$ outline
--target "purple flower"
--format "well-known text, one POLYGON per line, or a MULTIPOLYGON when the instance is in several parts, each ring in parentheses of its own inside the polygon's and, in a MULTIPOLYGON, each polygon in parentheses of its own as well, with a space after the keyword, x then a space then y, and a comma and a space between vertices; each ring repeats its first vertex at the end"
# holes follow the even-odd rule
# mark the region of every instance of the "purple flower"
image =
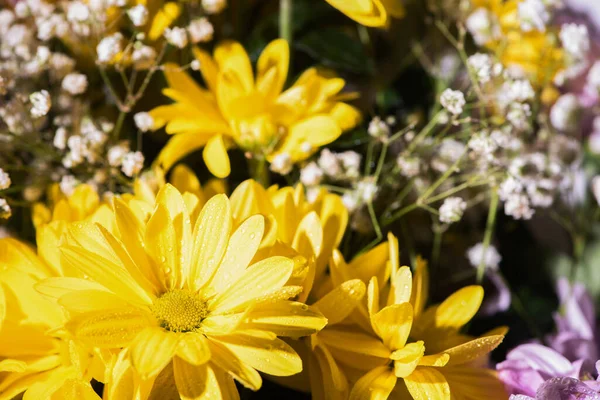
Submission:
POLYGON ((591 388, 585 383, 575 378, 563 377, 559 378, 553 378, 548 380, 540 386, 535 395, 535 397, 524 395, 511 395, 510 400, 596 400, 600 400, 600 394, 595 390, 591 388))

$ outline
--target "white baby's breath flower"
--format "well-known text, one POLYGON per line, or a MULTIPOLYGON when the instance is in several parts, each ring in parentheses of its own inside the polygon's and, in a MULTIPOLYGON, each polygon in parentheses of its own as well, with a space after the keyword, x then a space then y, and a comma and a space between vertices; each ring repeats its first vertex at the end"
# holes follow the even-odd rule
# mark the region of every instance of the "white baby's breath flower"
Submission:
POLYGON ((464 95, 461 91, 453 90, 449 88, 441 93, 440 100, 441 104, 447 111, 456 116, 461 114, 463 112, 463 108, 466 103, 464 95))
POLYGON ((63 78, 61 85, 62 89, 73 95, 83 94, 87 88, 88 82, 86 75, 78 73, 70 73, 63 78))
POLYGON ((449 197, 444 200, 443 204, 439 207, 439 220, 443 223, 449 224, 460 221, 467 207, 467 203, 463 199, 459 197, 449 197))
POLYGON ((563 48, 575 59, 583 59, 590 48, 590 41, 587 27, 584 25, 572 23, 568 23, 563 25, 559 34, 563 48))
POLYGON ((473 71, 477 77, 478 81, 483 84, 489 82, 492 76, 493 63, 491 58, 488 54, 477 53, 467 58, 468 65, 473 71))
POLYGON ((130 152, 125 155, 122 160, 122 164, 121 169, 126 176, 131 177, 137 174, 142 170, 144 163, 144 157, 142 153, 138 151, 134 152, 130 152))
POLYGON ((321 169, 330 177, 335 178, 341 175, 342 171, 342 167, 340 161, 333 152, 326 148, 322 150, 322 151, 318 160, 318 164, 321 169))
POLYGON ((11 208, 10 207, 5 199, 1 198, 0 199, 0 219, 9 219, 12 214, 11 208))
POLYGON ((360 167, 362 156, 358 153, 354 151, 347 151, 337 154, 338 161, 340 161, 344 169, 344 174, 346 178, 352 179, 357 178, 360 174, 360 167))
POLYGON ((204 18, 200 18, 192 20, 187 28, 190 38, 191 42, 195 44, 198 43, 211 41, 213 37, 214 31, 213 25, 209 21, 207 18, 203 17, 204 18))
POLYGON ((342 202, 346 208, 350 213, 354 212, 360 205, 359 199, 356 193, 354 192, 346 192, 342 197, 342 202))
POLYGON ((175 27, 171 28, 167 28, 164 33, 164 36, 168 43, 176 47, 181 49, 186 47, 188 43, 188 39, 186 29, 179 27, 175 27))
POLYGON ((504 209, 505 213, 510 216, 516 219, 521 219, 526 220, 531 219, 535 211, 531 208, 529 199, 527 195, 523 194, 516 194, 516 193, 509 196, 505 202, 504 209))
POLYGON ((270 166, 271 171, 275 172, 281 175, 286 175, 290 173, 292 169, 293 165, 291 158, 289 153, 284 152, 276 155, 273 159, 270 166))
POLYGON ((480 266, 483 259, 485 267, 493 270, 497 270, 502 258, 495 247, 491 245, 488 245, 487 250, 483 243, 479 243, 467 250, 467 257, 472 266, 476 268, 480 266))
POLYGON ((571 131, 577 127, 580 105, 576 95, 568 93, 559 97, 553 106, 550 112, 550 121, 555 128, 561 131, 571 131))
POLYGON ((64 150, 66 148, 68 131, 63 127, 59 127, 56 131, 54 136, 53 143, 54 147, 55 147, 60 150, 64 150))
POLYGON ((125 156, 129 151, 129 147, 127 142, 122 142, 109 148, 107 154, 107 158, 109 165, 113 167, 117 167, 121 165, 125 156))
POLYGON ((36 118, 42 117, 48 113, 50 109, 52 104, 51 99, 49 93, 45 90, 40 90, 42 91, 32 93, 30 96, 30 101, 32 105, 30 112, 33 117, 36 118))
POLYGON ((225 0, 202 0, 202 6, 204 10, 207 14, 217 14, 221 12, 227 5, 227 1, 225 0))
POLYGON ((527 130, 530 126, 529 122, 529 118, 531 115, 531 108, 529 104, 516 102, 511 104, 506 115, 507 120, 518 130, 523 131, 527 130))
POLYGON ((356 192, 358 193, 359 197, 363 202, 367 203, 371 203, 374 199, 378 191, 378 187, 376 181, 373 177, 366 177, 358 182, 356 186, 356 192))
POLYGON ((0 170, 0 190, 3 190, 9 188, 11 184, 11 179, 8 173, 6 173, 1 167, 0 170))
POLYGON ((151 67, 155 63, 157 55, 155 49, 149 46, 143 45, 134 47, 132 54, 132 58, 134 65, 135 69, 147 69, 151 67))
POLYGON ((190 64, 191 69, 195 71, 199 71, 201 66, 201 65, 199 60, 195 59, 190 64))
POLYGON ((118 32, 113 34, 102 39, 99 43, 96 48, 97 54, 97 58, 98 62, 103 63, 110 63, 122 50, 122 46, 123 36, 118 32))
POLYGON ((319 185, 323 179, 324 173, 315 162, 311 162, 302 168, 300 175, 300 180, 302 184, 308 187, 313 186, 319 185))
POLYGON ((536 30, 541 32, 545 32, 546 26, 550 19, 550 14, 546 6, 542 0, 525 0, 518 4, 518 11, 521 29, 525 32, 536 30))
POLYGON ((85 3, 78 1, 73 2, 69 3, 67 14, 67 20, 71 22, 87 22, 90 18, 90 11, 88 7, 85 3))
POLYGON ((143 132, 146 132, 152 129, 154 125, 154 120, 150 114, 146 112, 139 112, 134 115, 134 121, 139 130, 143 132))
POLYGON ((524 102, 532 100, 535 98, 535 92, 529 80, 523 79, 518 79, 504 85, 502 90, 506 90, 508 97, 511 102, 524 102))
POLYGON ((420 170, 420 161, 418 157, 409 157, 400 155, 396 161, 401 174, 406 177, 410 178, 414 177, 419 174, 420 170))
POLYGON ((61 190, 64 194, 68 196, 72 195, 76 187, 79 183, 79 181, 72 175, 67 175, 63 176, 59 184, 59 186, 61 190))
POLYGON ((491 12, 483 8, 478 8, 467 17, 466 24, 467 29, 471 34, 475 42, 481 46, 493 40, 498 39, 501 35, 501 31, 496 16, 491 12))
POLYGON ((127 10, 127 14, 132 22, 134 26, 139 27, 145 25, 148 19, 149 13, 147 8, 143 4, 139 4, 127 10))
POLYGON ((390 136, 390 129, 388 125, 380 117, 376 116, 370 122, 368 126, 368 134, 373 137, 379 139, 384 139, 390 136))
POLYGON ((0 35, 2 35, 6 34, 8 30, 11 25, 15 20, 16 19, 14 13, 10 10, 6 8, 0 10, 0 35))

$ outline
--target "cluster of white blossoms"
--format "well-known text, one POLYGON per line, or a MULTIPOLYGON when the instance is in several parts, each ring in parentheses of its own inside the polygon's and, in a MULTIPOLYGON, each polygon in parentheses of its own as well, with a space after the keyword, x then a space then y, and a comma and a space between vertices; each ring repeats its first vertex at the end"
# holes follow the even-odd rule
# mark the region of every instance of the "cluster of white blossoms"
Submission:
POLYGON ((440 102, 443 107, 454 116, 457 116, 463 113, 464 108, 466 101, 463 93, 457 90, 453 90, 448 88, 441 94, 440 98, 440 102))

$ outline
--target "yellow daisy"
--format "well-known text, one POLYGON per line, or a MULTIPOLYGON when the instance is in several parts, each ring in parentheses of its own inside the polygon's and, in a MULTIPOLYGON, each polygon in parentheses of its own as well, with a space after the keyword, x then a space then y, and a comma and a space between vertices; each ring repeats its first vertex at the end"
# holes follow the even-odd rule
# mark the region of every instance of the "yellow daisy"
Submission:
MULTIPOLYGON (((167 185, 158 192, 155 209, 146 216, 142 209, 115 198, 114 209, 118 235, 113 235, 99 224, 75 223, 69 229, 65 243, 61 246, 62 262, 81 271, 88 279, 49 278, 39 285, 39 290, 53 292, 71 317, 64 328, 76 339, 93 348, 122 350, 120 357, 126 358, 141 381, 148 383, 171 373, 181 398, 231 398, 234 378, 248 388, 256 390, 262 385, 258 371, 273 375, 291 375, 302 371, 301 360, 294 350, 276 336, 304 336, 320 330, 326 323, 325 318, 304 304, 287 300, 299 294, 302 288, 286 285, 292 273, 294 261, 284 256, 273 256, 250 264, 264 235, 264 217, 257 215, 248 218, 232 233, 231 207, 226 195, 216 195, 206 203, 192 225, 185 199, 173 186, 167 185)), ((128 391, 132 387, 123 385, 114 389, 128 391)), ((127 398, 117 393, 114 398, 127 398)))
POLYGON ((14 239, 0 239, 0 263, 3 267, 0 273, 0 300, 3 310, 0 333, 0 400, 8 400, 23 393, 23 400, 51 399, 82 400, 101 399, 95 393, 89 383, 92 377, 98 380, 103 380, 104 367, 100 355, 85 349, 78 343, 56 329, 65 323, 65 316, 59 305, 47 299, 33 288, 40 280, 57 276, 57 272, 41 261, 30 248, 14 239))
POLYGON ((305 71, 291 88, 282 91, 288 74, 289 48, 285 40, 280 39, 272 42, 265 49, 258 60, 255 80, 249 57, 243 47, 237 42, 228 41, 220 43, 214 51, 214 58, 203 50, 195 49, 195 56, 200 63, 200 67, 207 89, 201 87, 177 65, 168 64, 163 67, 169 88, 163 90, 164 94, 174 100, 173 104, 157 107, 150 112, 155 122, 155 130, 166 125, 166 133, 174 135, 160 154, 157 162, 167 170, 177 161, 191 152, 203 148, 203 157, 210 171, 216 176, 222 178, 230 174, 230 165, 227 149, 235 145, 260 162, 279 156, 287 157, 291 163, 305 160, 320 147, 337 139, 343 131, 354 127, 361 119, 357 109, 343 102, 344 98, 340 93, 346 83, 338 77, 328 77, 313 68, 305 71))
POLYGON ((478 286, 463 288, 440 304, 422 311, 426 300, 425 279, 426 272, 424 263, 420 262, 415 279, 413 292, 413 278, 409 267, 399 267, 397 238, 390 235, 388 249, 391 256, 385 263, 386 267, 373 269, 373 265, 382 263, 383 248, 375 249, 363 255, 363 268, 345 264, 339 253, 334 254, 331 267, 333 284, 337 287, 339 281, 367 273, 374 276, 369 280, 366 308, 361 303, 357 305, 347 321, 341 321, 339 327, 329 326, 314 336, 331 355, 327 370, 321 372, 337 371, 333 381, 343 382, 343 377, 355 382, 349 394, 351 400, 399 398, 432 399, 448 400, 452 398, 479 399, 506 399, 501 383, 497 379, 494 372, 483 367, 488 353, 500 344, 504 336, 504 330, 500 329, 476 339, 458 332, 477 312, 483 297, 483 289, 478 286), (371 255, 373 264, 366 262, 371 255), (380 289, 379 282, 384 283, 380 289))
POLYGON ((401 0, 325 0, 331 5, 336 8, 350 18, 362 25, 373 27, 387 27, 389 24, 390 17, 403 18, 405 14, 405 11, 401 0))

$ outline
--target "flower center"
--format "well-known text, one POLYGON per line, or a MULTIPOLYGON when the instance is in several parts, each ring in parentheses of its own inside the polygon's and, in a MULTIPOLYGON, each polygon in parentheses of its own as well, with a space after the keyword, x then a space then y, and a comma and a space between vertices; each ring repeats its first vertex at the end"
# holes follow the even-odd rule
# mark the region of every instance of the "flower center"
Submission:
POLYGON ((195 294, 185 290, 173 290, 164 294, 155 301, 151 308, 151 310, 160 323, 161 327, 172 332, 185 332, 196 331, 200 326, 202 321, 208 314, 207 304, 195 294))

